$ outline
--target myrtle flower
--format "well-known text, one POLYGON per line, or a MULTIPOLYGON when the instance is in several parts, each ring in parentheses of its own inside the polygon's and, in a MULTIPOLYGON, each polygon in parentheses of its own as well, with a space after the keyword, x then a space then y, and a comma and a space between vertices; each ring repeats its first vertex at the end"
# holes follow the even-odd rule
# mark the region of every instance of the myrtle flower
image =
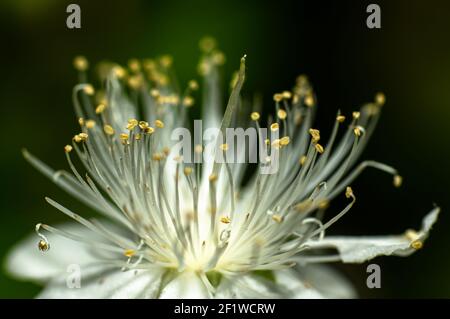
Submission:
MULTIPOLYGON (((249 103, 240 97, 245 75, 245 56, 241 59, 240 68, 232 82, 229 100, 222 118, 218 68, 225 58, 210 39, 202 43, 204 53, 199 66, 203 79, 203 120, 206 127, 261 127, 266 124, 280 138, 258 136, 260 146, 278 154, 278 170, 270 175, 241 163, 220 163, 213 158, 203 163, 188 163, 174 148, 171 133, 175 128, 188 125, 188 112, 195 104, 199 84, 193 79, 183 91, 178 86, 173 74, 171 57, 165 56, 155 60, 130 60, 127 68, 109 63, 99 66, 102 83, 97 89, 87 82, 88 61, 82 57, 75 58, 75 67, 79 70, 80 82, 73 89, 73 103, 81 129, 63 149, 72 173, 62 170, 55 171, 26 150, 23 155, 31 164, 67 192, 100 214, 102 218, 86 219, 52 199, 46 198, 48 203, 75 221, 57 226, 38 223, 35 234, 13 249, 7 263, 9 271, 18 277, 36 281, 46 285, 39 298, 339 298, 356 297, 351 285, 335 271, 324 264, 330 262, 361 263, 380 255, 406 256, 421 248, 440 210, 436 207, 425 217, 420 231, 408 230, 401 235, 369 237, 327 236, 326 231, 355 205, 356 196, 350 185, 367 168, 374 168, 392 175, 394 186, 400 186, 402 179, 393 167, 374 161, 357 162, 377 123, 385 98, 382 93, 347 117, 338 112, 328 141, 324 144, 320 131, 315 128, 313 120, 318 103, 307 76, 299 76, 294 88, 274 95, 274 115, 263 121, 257 103, 249 103), (76 264, 81 271, 80 287, 68 287, 68 268, 76 264), (330 202, 336 196, 344 196, 349 202, 344 208, 328 210, 330 202), (78 158, 78 163, 73 162, 74 153, 78 158)), ((194 145, 194 154, 203 154, 203 145, 194 145)), ((220 149, 225 152, 229 145, 221 142, 220 149)), ((258 165, 268 164, 264 158, 258 165)))

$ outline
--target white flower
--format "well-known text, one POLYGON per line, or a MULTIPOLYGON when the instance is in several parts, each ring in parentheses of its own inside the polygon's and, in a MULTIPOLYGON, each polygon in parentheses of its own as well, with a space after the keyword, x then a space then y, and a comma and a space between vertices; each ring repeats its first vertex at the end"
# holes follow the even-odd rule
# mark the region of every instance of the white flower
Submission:
MULTIPOLYGON (((194 80, 183 93, 175 84, 170 66, 171 58, 166 55, 157 61, 130 61, 128 70, 118 66, 107 66, 106 89, 96 92, 90 84, 82 83, 74 87, 73 102, 82 129, 64 149, 72 174, 65 171, 54 171, 28 152, 23 151, 27 160, 71 195, 103 215, 101 220, 87 220, 51 199, 46 198, 50 204, 76 221, 55 227, 40 223, 35 228, 40 240, 36 248, 36 234, 14 248, 7 262, 9 271, 16 276, 46 284, 39 298, 318 298, 325 297, 344 298, 356 296, 353 288, 333 270, 321 264, 328 262, 360 263, 380 255, 406 256, 421 247, 440 210, 436 208, 424 218, 422 230, 386 237, 334 237, 324 235, 327 229, 349 211, 356 199, 350 184, 365 168, 372 167, 393 175, 395 186, 401 185, 401 178, 392 167, 370 160, 354 166, 373 131, 385 99, 382 94, 353 114, 339 142, 337 135, 346 118, 338 112, 329 142, 322 147, 320 132, 312 127, 316 98, 306 77, 300 76, 294 89, 274 96, 277 118, 270 123, 272 130, 282 133, 281 139, 260 141, 279 154, 279 170, 273 174, 263 174, 258 170, 249 178, 244 164, 221 163, 210 161, 203 164, 185 164, 174 151, 170 135, 174 128, 185 125, 187 109, 194 104, 193 92, 198 86, 194 80), (81 270, 81 289, 67 287, 67 267, 73 264, 79 265, 81 270), (324 213, 331 199, 341 194, 348 198, 349 203, 340 213, 324 213), (71 160, 72 153, 77 153, 87 172, 85 176, 78 172, 71 160)), ((239 99, 245 73, 245 56, 242 60, 223 119, 221 113, 217 66, 225 60, 220 52, 204 43, 205 53, 199 68, 204 76, 203 105, 205 127, 233 127, 248 122, 259 127, 260 114, 253 110, 247 122, 235 114, 246 104, 239 99)), ((78 58, 75 63, 83 82, 88 64, 83 58, 78 58)))

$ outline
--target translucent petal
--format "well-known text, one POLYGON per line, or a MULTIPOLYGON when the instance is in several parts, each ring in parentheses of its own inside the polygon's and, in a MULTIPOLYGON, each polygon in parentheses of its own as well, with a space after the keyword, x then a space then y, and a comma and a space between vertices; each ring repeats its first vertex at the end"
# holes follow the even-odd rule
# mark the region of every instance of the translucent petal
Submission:
POLYGON ((415 250, 413 243, 419 241, 421 245, 428 236, 433 224, 437 221, 440 209, 436 207, 424 217, 421 230, 417 232, 415 238, 409 238, 406 234, 387 236, 343 237, 337 237, 329 236, 320 241, 311 241, 306 243, 311 249, 328 248, 336 248, 340 255, 341 260, 346 263, 361 263, 381 255, 388 255, 407 256, 413 253, 415 250))

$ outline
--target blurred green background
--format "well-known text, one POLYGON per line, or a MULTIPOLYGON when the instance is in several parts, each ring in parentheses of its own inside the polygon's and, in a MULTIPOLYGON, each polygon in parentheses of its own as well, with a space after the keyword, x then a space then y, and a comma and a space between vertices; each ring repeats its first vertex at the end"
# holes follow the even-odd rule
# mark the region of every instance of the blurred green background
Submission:
MULTIPOLYGON (((0 3, 1 57, 2 71, 0 90, 2 140, 1 155, 1 192, 0 256, 1 260, 12 245, 33 230, 34 225, 39 221, 53 222, 67 220, 43 200, 44 195, 51 195, 81 214, 92 214, 42 176, 23 160, 20 150, 24 146, 54 167, 67 167, 62 148, 77 130, 71 102, 71 89, 77 79, 71 63, 76 54, 85 54, 92 63, 107 58, 124 64, 131 57, 142 58, 167 53, 172 54, 180 83, 184 84, 195 75, 199 55, 198 40, 205 35, 215 36, 227 57, 223 79, 227 81, 243 53, 248 54, 248 73, 244 94, 263 92, 267 108, 272 107, 271 96, 277 91, 291 88, 297 75, 304 72, 310 76, 319 98, 318 128, 326 130, 332 124, 337 107, 347 114, 371 98, 379 90, 386 92, 387 100, 379 126, 363 158, 382 161, 398 168, 404 178, 404 187, 397 189, 392 188, 391 177, 372 171, 365 172, 353 186, 359 199, 353 210, 329 232, 336 234, 379 234, 402 233, 406 228, 419 227, 422 216, 431 209, 433 201, 443 208, 442 214, 423 250, 408 258, 382 257, 375 260, 382 268, 382 288, 371 290, 366 287, 366 265, 337 266, 352 280, 362 297, 450 297, 450 196, 449 191, 450 169, 450 3, 443 1, 376 1, 382 9, 382 30, 370 30, 365 26, 367 1, 225 1, 76 1, 82 9, 82 29, 73 31, 66 28, 66 6, 72 1, 40 0, 7 0, 0 3)), ((2 272, 0 276, 0 297, 32 297, 40 290, 38 286, 12 279, 2 272)))

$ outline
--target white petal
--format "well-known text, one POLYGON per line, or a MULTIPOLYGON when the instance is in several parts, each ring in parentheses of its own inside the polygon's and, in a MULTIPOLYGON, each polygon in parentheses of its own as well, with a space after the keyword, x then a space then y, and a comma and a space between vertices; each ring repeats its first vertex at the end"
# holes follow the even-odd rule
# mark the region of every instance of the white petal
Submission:
POLYGON ((228 278, 224 277, 217 289, 215 296, 217 298, 240 299, 270 299, 283 298, 284 295, 282 289, 280 291, 275 283, 256 275, 250 274, 246 274, 228 278))
POLYGON ((201 280, 198 275, 193 272, 185 272, 178 275, 165 286, 160 294, 159 298, 164 299, 200 299, 209 298, 210 294, 208 293, 207 289, 201 280))
POLYGON ((245 299, 252 298, 264 299, 287 298, 309 299, 314 298, 353 298, 357 295, 351 284, 336 271, 328 267, 320 265, 301 267, 274 271, 275 281, 273 282, 262 277, 250 274, 229 278, 224 278, 217 289, 216 298, 234 298, 245 299))
POLYGON ((312 266, 298 267, 295 269, 280 270, 275 273, 277 283, 284 286, 291 291, 290 298, 297 298, 301 299, 314 298, 356 298, 356 292, 351 284, 337 271, 329 267, 321 265, 310 265, 312 266))
MULTIPOLYGON (((361 263, 381 255, 388 255, 407 256, 411 254, 416 250, 411 247, 412 240, 403 235, 387 236, 359 237, 337 237, 329 236, 320 241, 311 241, 306 244, 312 249, 316 248, 335 248, 338 250, 341 260, 346 263, 361 263)), ((433 224, 436 222, 440 209, 436 208, 424 217, 422 224, 422 229, 417 234, 417 240, 424 241, 428 236, 433 224)), ((304 258, 305 262, 307 262, 307 258, 304 258)))
POLYGON ((115 269, 99 266, 89 267, 81 268, 81 279, 79 288, 68 285, 67 281, 69 274, 60 277, 51 281, 49 285, 39 294, 38 298, 47 299, 51 299, 55 298, 62 299, 83 299, 120 298, 124 299, 133 298, 154 298, 157 296, 161 279, 162 270, 158 269, 152 270, 130 270, 125 272, 115 269))
MULTIPOLYGON (((90 254, 87 246, 54 234, 46 232, 46 236, 50 244, 50 249, 46 252, 39 251, 37 245, 40 238, 34 233, 15 245, 7 257, 6 266, 7 270, 13 275, 17 277, 40 282, 44 282, 61 273, 66 273, 68 266, 72 264, 83 265, 95 261, 95 257, 90 254)), ((57 228, 85 237, 94 236, 93 233, 83 226, 76 223, 66 223, 68 224, 58 225, 57 228)))

